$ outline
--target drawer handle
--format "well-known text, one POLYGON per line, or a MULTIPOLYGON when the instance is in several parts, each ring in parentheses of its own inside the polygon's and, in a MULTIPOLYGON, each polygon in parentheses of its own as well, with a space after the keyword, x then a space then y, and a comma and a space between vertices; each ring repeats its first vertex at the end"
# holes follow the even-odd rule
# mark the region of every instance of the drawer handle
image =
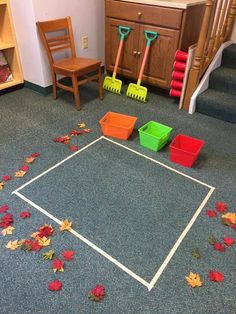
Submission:
POLYGON ((133 54, 136 55, 137 53, 137 51, 133 51, 133 54))
POLYGON ((142 16, 142 12, 138 12, 138 16, 141 17, 142 16))
POLYGON ((138 57, 140 54, 141 56, 141 52, 137 52, 138 57))

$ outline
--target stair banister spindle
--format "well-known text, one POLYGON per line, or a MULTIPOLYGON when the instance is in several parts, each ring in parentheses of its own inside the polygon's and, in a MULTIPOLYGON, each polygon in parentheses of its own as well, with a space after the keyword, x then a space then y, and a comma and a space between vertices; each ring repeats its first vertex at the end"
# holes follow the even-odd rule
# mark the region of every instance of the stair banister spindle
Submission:
POLYGON ((227 26, 226 27, 226 31, 224 40, 226 41, 230 38, 233 28, 235 18, 236 14, 236 0, 233 0, 232 3, 228 17, 227 21, 226 22, 227 26))

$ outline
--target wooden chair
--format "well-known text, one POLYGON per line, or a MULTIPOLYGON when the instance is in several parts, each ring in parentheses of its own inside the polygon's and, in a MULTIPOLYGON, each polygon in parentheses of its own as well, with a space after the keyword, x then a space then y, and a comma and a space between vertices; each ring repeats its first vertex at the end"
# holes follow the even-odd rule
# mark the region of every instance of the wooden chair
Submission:
POLYGON ((53 87, 53 98, 57 99, 57 87, 71 92, 74 94, 75 102, 77 110, 80 110, 80 101, 79 86, 93 80, 98 81, 99 93, 99 98, 103 100, 103 93, 101 73, 101 61, 99 60, 76 57, 76 53, 72 28, 71 20, 70 16, 65 18, 40 22, 36 22, 37 27, 48 57, 52 77, 53 87), (62 50, 66 50, 70 52, 70 57, 66 58, 58 59, 58 55, 56 61, 54 53, 62 50), (66 77, 70 77, 72 81, 72 87, 64 84, 59 80, 57 78, 57 73, 66 77), (60 31, 64 31, 62 35, 60 35, 60 31))

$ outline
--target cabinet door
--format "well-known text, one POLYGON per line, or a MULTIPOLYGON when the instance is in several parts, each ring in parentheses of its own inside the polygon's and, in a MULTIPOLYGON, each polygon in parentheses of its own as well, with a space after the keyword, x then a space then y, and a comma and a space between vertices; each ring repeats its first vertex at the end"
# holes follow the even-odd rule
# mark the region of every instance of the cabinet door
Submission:
POLYGON ((141 53, 139 60, 139 68, 140 70, 142 59, 144 54, 146 43, 145 35, 144 30, 156 31, 158 34, 158 38, 153 42, 152 42, 144 71, 143 79, 142 80, 148 83, 159 86, 165 88, 169 88, 170 86, 174 60, 175 58, 175 53, 178 47, 179 35, 179 31, 175 30, 157 27, 152 26, 148 25, 140 25, 140 43, 139 50, 141 53))
POLYGON ((119 25, 130 27, 131 31, 125 39, 120 59, 117 73, 125 76, 130 77, 136 78, 137 72, 137 63, 138 59, 137 54, 139 43, 139 26, 137 23, 129 22, 117 19, 110 18, 106 18, 106 27, 105 31, 106 37, 105 45, 106 49, 105 54, 106 69, 109 71, 113 71, 115 63, 117 53, 120 40, 120 35, 118 29, 119 25))

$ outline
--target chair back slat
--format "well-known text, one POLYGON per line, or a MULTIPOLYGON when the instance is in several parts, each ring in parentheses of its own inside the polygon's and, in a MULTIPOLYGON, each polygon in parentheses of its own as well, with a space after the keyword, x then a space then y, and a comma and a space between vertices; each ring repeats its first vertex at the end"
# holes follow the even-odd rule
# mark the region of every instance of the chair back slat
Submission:
POLYGON ((43 44, 47 52, 48 58, 51 66, 54 62, 54 53, 60 51, 64 50, 69 49, 72 57, 76 57, 76 53, 75 48, 71 20, 70 16, 65 18, 48 21, 36 22, 43 44), (58 32, 62 32, 66 34, 58 35, 58 32))

